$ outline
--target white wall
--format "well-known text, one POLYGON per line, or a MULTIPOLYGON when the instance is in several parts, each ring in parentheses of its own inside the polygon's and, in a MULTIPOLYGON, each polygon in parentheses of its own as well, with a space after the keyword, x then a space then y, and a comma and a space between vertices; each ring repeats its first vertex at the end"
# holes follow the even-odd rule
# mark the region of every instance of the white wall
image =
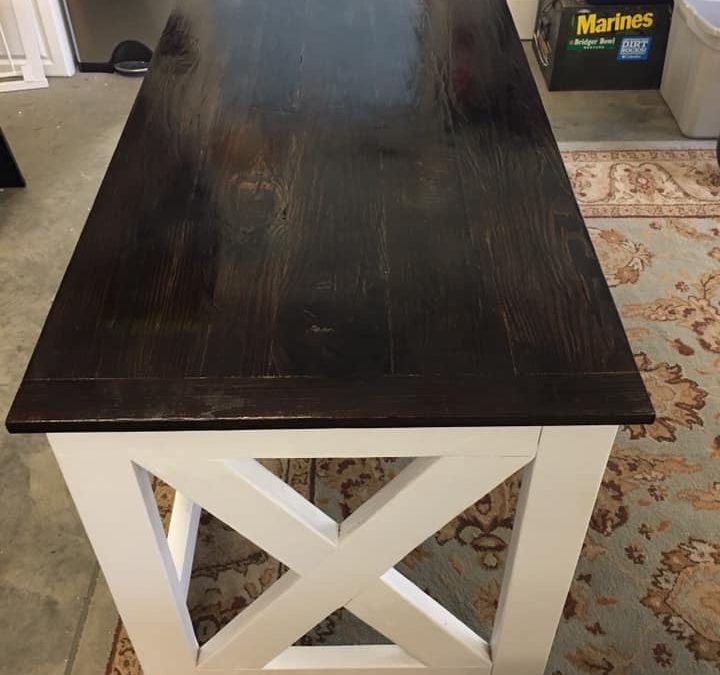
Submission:
POLYGON ((529 40, 533 36, 538 4, 538 0, 508 0, 508 5, 512 14, 521 40, 529 40))
MULTIPOLYGON (((59 0, 29 0, 33 6, 37 21, 41 54, 46 76, 65 76, 72 75, 75 71, 74 60, 61 6, 59 0)), ((7 39, 9 48, 14 60, 18 64, 22 64, 24 59, 22 48, 11 0, 0 0, 0 21, 7 39)), ((2 53, 3 48, 0 43, 0 70, 4 69, 7 63, 6 55, 2 53)))

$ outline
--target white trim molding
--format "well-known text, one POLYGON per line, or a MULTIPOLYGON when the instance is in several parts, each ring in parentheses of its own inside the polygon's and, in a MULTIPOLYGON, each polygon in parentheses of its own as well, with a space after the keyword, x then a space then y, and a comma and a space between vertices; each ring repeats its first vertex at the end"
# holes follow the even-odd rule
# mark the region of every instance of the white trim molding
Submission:
MULTIPOLYGON (((37 38, 41 63, 45 76, 72 76, 76 71, 74 59, 63 10, 59 0, 22 0, 20 4, 29 7, 37 38)), ((10 53, 9 59, 4 46, 0 47, 0 73, 9 70, 11 59, 16 68, 22 68, 32 64, 20 34, 20 27, 15 8, 16 0, 0 0, 0 20, 6 36, 10 53)))

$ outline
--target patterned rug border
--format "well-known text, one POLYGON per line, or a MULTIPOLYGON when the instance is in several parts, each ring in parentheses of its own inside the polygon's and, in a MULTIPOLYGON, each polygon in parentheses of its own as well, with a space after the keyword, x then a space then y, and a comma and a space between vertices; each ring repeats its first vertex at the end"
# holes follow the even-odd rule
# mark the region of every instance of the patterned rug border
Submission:
MULTIPOLYGON (((588 163, 597 162, 670 162, 697 161, 716 162, 716 151, 713 142, 681 142, 667 143, 660 147, 643 146, 645 144, 627 144, 627 148, 598 143, 584 148, 571 148, 571 144, 559 144, 564 162, 588 163)), ((715 199, 705 202, 700 198, 687 194, 688 200, 672 203, 621 203, 617 204, 599 203, 584 203, 579 196, 578 201, 583 216, 587 218, 641 218, 670 217, 695 218, 716 217, 720 216, 720 201, 715 199)))
POLYGON ((570 151, 635 150, 714 150, 716 146, 716 141, 708 139, 692 139, 687 138, 667 141, 597 141, 592 142, 574 141, 557 141, 558 146, 562 152, 570 151))
POLYGON ((647 218, 666 217, 699 218, 716 217, 720 216, 720 205, 708 205, 681 204, 669 206, 635 206, 631 207, 625 206, 595 206, 581 205, 581 213, 586 218, 607 218, 611 219, 628 218, 647 218))
POLYGON ((610 161, 616 160, 637 161, 646 161, 650 160, 665 161, 689 160, 700 154, 704 159, 715 160, 715 150, 711 148, 631 148, 624 149, 608 148, 606 149, 575 149, 561 150, 562 155, 574 161, 589 161, 593 160, 610 161))

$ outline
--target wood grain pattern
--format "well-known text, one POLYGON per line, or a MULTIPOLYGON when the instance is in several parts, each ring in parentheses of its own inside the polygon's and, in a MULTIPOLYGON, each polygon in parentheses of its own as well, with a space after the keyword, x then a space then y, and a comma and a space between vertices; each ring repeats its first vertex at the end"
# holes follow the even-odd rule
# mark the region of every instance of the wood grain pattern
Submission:
POLYGON ((184 0, 172 14, 41 336, 8 421, 10 430, 298 426, 615 423, 649 421, 653 413, 573 195, 504 0, 184 0))

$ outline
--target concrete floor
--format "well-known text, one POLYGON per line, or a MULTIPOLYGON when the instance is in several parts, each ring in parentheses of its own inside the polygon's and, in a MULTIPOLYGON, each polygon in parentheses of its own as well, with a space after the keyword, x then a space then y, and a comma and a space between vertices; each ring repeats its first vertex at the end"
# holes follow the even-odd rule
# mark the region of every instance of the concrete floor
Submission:
MULTIPOLYGON (((137 91, 140 82, 118 76, 81 74, 69 79, 52 79, 50 89, 0 94, 0 121, 29 183, 26 190, 0 190, 0 417, 3 421, 137 91)), ((116 617, 111 599, 44 437, 10 436, 0 429, 0 491, 3 499, 0 526, 0 675, 103 675, 116 617)), ((683 138, 658 92, 549 93, 540 81, 541 93, 558 141, 581 143, 600 141, 669 141, 683 138)))
MULTIPOLYGON (((85 219, 138 88, 138 82, 117 77, 83 76, 51 81, 50 89, 0 94, 0 124, 7 135, 28 182, 27 190, 0 190, 0 420, 4 418, 85 219)), ((112 602, 99 579, 97 566, 44 436, 11 436, 0 430, 0 492, 4 506, 0 512, 0 674, 5 675, 66 675, 72 673, 103 675, 108 647, 116 619, 112 602)))
POLYGON ((685 139, 658 91, 578 92, 549 92, 540 73, 530 42, 525 42, 524 47, 555 135, 559 143, 582 143, 612 141, 659 142, 672 141, 685 139))

